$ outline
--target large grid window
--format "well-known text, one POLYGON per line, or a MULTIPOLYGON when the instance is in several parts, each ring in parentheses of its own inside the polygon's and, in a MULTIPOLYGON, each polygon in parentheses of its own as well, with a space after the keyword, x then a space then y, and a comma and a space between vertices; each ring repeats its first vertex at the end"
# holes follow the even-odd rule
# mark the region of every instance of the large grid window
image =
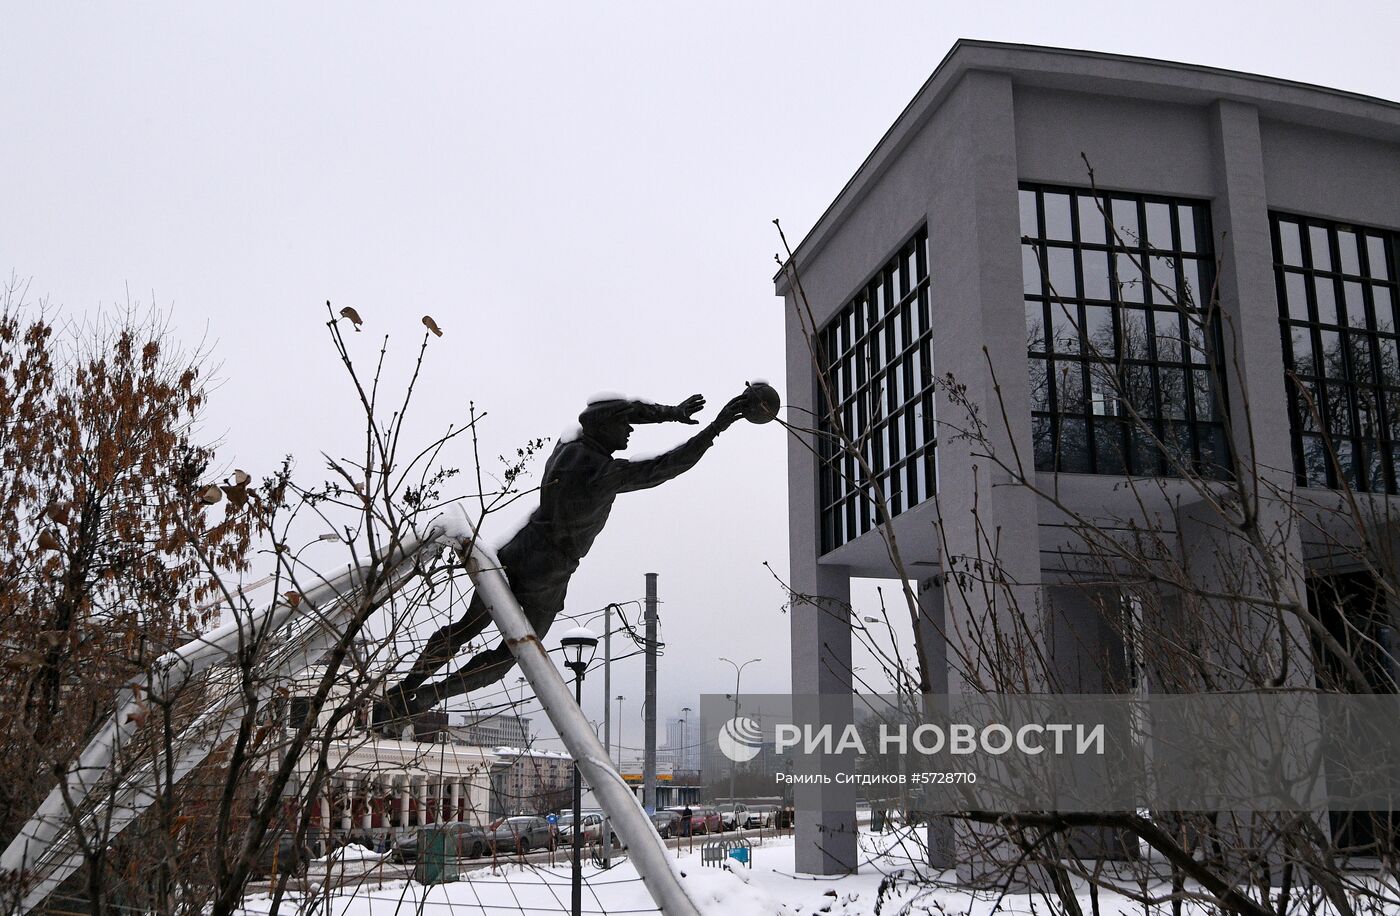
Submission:
POLYGON ((1395 494, 1400 473, 1400 358, 1397 354, 1396 290, 1393 233, 1274 213, 1271 217, 1278 298, 1288 380, 1290 418, 1296 475, 1300 485, 1337 488, 1344 484, 1356 490, 1395 494))
POLYGON ((1208 204, 1198 201, 1115 193, 1095 195, 1089 191, 1022 185, 1020 192, 1023 277, 1036 470, 1140 476, 1175 476, 1187 470, 1208 476, 1224 476, 1230 468, 1223 421, 1223 391, 1209 355, 1220 353, 1219 317, 1207 318, 1203 308, 1211 293, 1213 272, 1208 204))
POLYGON ((933 383, 927 239, 927 229, 920 229, 835 317, 820 333, 827 385, 822 386, 819 441, 822 548, 824 553, 856 538, 879 523, 872 482, 863 472, 862 463, 869 468, 886 500, 891 518, 931 496, 935 485, 933 383), (833 423, 826 389, 837 405, 833 423))

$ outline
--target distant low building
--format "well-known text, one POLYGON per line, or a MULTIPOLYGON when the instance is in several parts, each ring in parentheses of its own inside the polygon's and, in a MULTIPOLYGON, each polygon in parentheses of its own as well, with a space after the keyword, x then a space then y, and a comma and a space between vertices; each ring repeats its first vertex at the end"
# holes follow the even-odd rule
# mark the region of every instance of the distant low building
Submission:
MULTIPOLYGON (((443 743, 445 716, 430 711, 413 724, 420 740, 385 740, 367 730, 371 701, 366 686, 378 671, 392 666, 393 658, 379 656, 378 646, 361 638, 350 651, 351 662, 344 667, 317 714, 318 728, 329 728, 341 706, 354 697, 354 714, 341 720, 327 747, 326 774, 312 804, 311 828, 316 836, 363 837, 386 844, 394 833, 430 824, 457 821, 484 823, 490 820, 491 773, 498 760, 489 747, 443 743)), ((316 706, 314 696, 323 675, 324 656, 300 675, 283 703, 282 724, 289 729, 300 728, 316 706)), ((297 762, 296 777, 286 788, 292 814, 309 790, 320 753, 320 742, 312 742, 297 762)))
POLYGON ((513 715, 468 713, 460 716, 454 713, 450 715, 447 727, 443 729, 449 742, 487 747, 506 746, 524 749, 531 744, 530 731, 530 719, 513 715))
POLYGON ((490 751, 498 761, 492 770, 490 810, 493 817, 543 814, 558 811, 572 804, 573 758, 562 752, 511 746, 497 746, 490 751))
MULTIPOLYGON (((314 832, 343 837, 366 837, 387 843, 394 833, 425 825, 458 821, 486 824, 490 819, 491 772, 498 759, 488 748, 389 740, 362 736, 330 743, 328 758, 329 773, 315 802, 311 824, 314 832)), ((310 753, 298 762, 297 781, 302 787, 310 784, 316 755, 310 753)))

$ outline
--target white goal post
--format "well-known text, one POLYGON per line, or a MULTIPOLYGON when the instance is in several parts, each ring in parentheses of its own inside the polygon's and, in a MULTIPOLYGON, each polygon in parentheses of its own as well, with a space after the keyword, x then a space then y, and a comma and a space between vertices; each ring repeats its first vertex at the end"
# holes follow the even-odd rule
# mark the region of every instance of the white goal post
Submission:
MULTIPOLYGON (((279 598, 255 615, 223 625, 159 659, 153 683, 134 683, 119 694, 114 714, 83 751, 77 762, 0 855, 0 875, 16 895, 5 908, 22 915, 37 905, 83 862, 76 840, 76 823, 105 815, 108 842, 155 801, 158 783, 155 765, 144 766, 114 782, 113 762, 138 725, 139 695, 148 688, 166 696, 182 683, 234 658, 250 632, 272 632, 319 615, 324 625, 303 628, 297 645, 284 644, 274 658, 262 660, 282 677, 303 671, 337 634, 334 626, 363 582, 362 567, 353 567, 307 592, 296 605, 279 598)), ((616 831, 656 905, 668 916, 698 916, 698 910, 682 887, 678 870, 637 799, 613 765, 510 589, 494 550, 481 542, 464 508, 458 503, 434 519, 423 536, 404 539, 379 587, 390 594, 403 584, 421 552, 444 545, 457 551, 500 633, 616 831)), ((242 712, 242 703, 230 702, 206 711, 176 743, 175 778, 181 779, 228 737, 242 712)))

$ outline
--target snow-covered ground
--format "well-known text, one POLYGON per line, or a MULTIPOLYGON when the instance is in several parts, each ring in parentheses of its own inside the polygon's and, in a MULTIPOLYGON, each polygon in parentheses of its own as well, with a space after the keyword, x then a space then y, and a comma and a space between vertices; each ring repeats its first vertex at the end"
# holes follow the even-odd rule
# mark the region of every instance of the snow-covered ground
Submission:
MULTIPOLYGON (((752 869, 732 862, 723 868, 702 865, 699 847, 676 858, 684 886, 705 916, 923 916, 1014 914, 1050 916, 1063 910, 1058 901, 1030 894, 975 894, 953 885, 953 873, 931 873, 917 864, 920 844, 904 831, 861 836, 862 863, 858 874, 833 879, 794 874, 794 844, 790 837, 767 838, 754 848, 752 869)), ((555 867, 513 865, 464 871, 459 882, 428 887, 409 881, 364 881, 327 892, 318 888, 309 894, 291 893, 280 902, 279 913, 324 916, 391 916, 398 913, 428 916, 496 916, 507 913, 528 914, 569 913, 570 873, 567 865, 555 867)), ((584 865, 583 912, 594 914, 636 914, 657 912, 632 864, 624 862, 606 871, 584 865)), ((1100 892, 1097 911, 1104 916, 1172 912, 1169 904, 1150 911, 1126 897, 1100 892)), ((272 898, 261 893, 245 900, 244 916, 267 914, 272 898)), ((1087 885, 1079 896, 1084 914, 1093 912, 1087 885)), ((1190 904, 1182 909, 1191 914, 1210 911, 1190 904)))

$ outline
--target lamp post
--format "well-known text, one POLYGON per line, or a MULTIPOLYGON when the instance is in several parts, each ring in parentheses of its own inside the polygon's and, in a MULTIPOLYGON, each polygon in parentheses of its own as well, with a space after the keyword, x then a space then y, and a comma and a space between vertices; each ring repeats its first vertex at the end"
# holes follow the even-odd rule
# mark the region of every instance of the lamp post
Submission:
MULTIPOLYGON (((591 661, 599 640, 593 632, 583 627, 577 627, 566 632, 560 640, 565 657, 565 667, 575 674, 575 702, 581 704, 581 689, 587 668, 591 661)), ((572 875, 571 913, 575 916, 581 916, 582 895, 581 890, 581 858, 583 833, 581 818, 581 780, 578 766, 576 761, 573 768, 572 875)))
MULTIPOLYGON (((900 670, 897 676, 893 674, 889 676, 890 685, 894 692, 896 703, 896 720, 904 730, 918 724, 908 721, 916 717, 917 703, 913 696, 914 691, 910 688, 911 700, 907 714, 904 701, 906 689, 910 687, 911 682, 907 679, 907 672, 900 670)), ((872 615, 863 615, 864 623, 882 626, 887 630, 892 644, 895 648, 894 655, 898 656, 896 635, 889 621, 872 615)), ((897 802, 901 813, 907 815, 910 809, 910 801, 907 791, 907 783, 901 782, 897 802)), ((877 799, 871 798, 872 809, 878 806, 887 808, 892 799, 877 799)), ((888 823, 888 810, 882 817, 882 823, 888 823)))
POLYGON ((691 755, 688 739, 688 722, 691 711, 691 707, 681 707, 683 715, 681 719, 682 732, 681 741, 681 767, 688 773, 692 771, 690 764, 691 755))
MULTIPOLYGON (((738 664, 726 658, 720 657, 719 660, 732 665, 736 671, 736 684, 734 694, 734 710, 733 717, 737 719, 739 714, 739 703, 740 681, 742 670, 750 664, 762 661, 761 657, 745 661, 743 664, 738 664)), ((731 761, 730 770, 729 802, 733 807, 736 803, 734 797, 735 789, 735 780, 737 768, 737 763, 731 761)), ((736 810, 736 824, 737 822, 737 808, 736 810)))

